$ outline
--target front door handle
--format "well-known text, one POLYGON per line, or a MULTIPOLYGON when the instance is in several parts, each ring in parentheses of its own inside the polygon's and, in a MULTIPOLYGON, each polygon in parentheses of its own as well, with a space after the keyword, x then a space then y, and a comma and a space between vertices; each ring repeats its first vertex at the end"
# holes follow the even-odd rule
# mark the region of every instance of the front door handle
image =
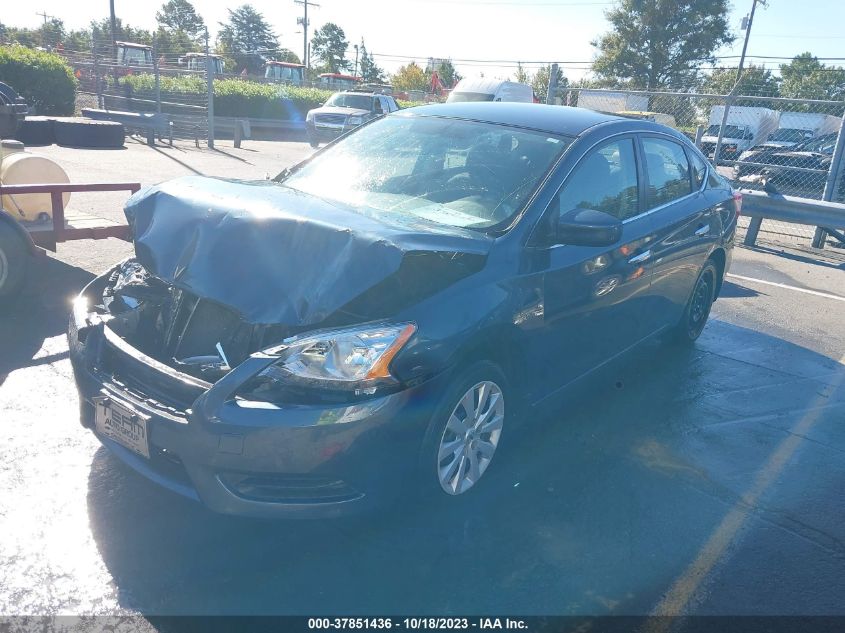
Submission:
POLYGON ((648 261, 651 257, 652 253, 650 249, 630 258, 628 261, 629 264, 640 264, 648 261))
POLYGON ((704 236, 710 233, 710 226, 711 225, 707 224, 701 226, 694 232, 695 237, 696 236, 704 236))

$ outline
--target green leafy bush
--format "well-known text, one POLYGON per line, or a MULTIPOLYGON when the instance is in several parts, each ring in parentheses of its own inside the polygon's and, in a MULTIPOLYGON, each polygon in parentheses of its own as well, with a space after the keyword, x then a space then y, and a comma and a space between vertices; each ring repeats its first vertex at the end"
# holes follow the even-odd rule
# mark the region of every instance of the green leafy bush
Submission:
MULTIPOLYGON (((214 103, 215 115, 229 117, 263 118, 281 120, 300 120, 304 118, 308 110, 318 107, 328 99, 333 92, 319 89, 261 83, 236 79, 216 79, 214 83, 214 103)), ((162 76, 160 82, 160 89, 163 94, 203 95, 207 92, 206 80, 199 76, 171 77, 162 76)), ((130 87, 133 93, 148 98, 155 87, 154 76, 149 73, 124 77, 121 81, 130 87)))
POLYGON ((65 116, 73 114, 77 82, 72 70, 59 55, 16 45, 0 47, 0 80, 13 87, 27 102, 34 113, 41 115, 54 115, 65 116))

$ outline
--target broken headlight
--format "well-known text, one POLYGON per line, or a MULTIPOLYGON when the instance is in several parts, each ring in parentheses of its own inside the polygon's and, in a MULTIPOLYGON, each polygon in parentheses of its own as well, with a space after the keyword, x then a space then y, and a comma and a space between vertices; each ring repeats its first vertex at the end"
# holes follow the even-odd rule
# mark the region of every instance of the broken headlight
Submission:
POLYGON ((401 385, 389 371, 389 364, 416 331, 414 324, 400 324, 329 331, 290 339, 281 345, 262 352, 278 359, 247 382, 236 395, 244 399, 267 401, 275 403, 341 401, 368 397, 395 390, 401 385))

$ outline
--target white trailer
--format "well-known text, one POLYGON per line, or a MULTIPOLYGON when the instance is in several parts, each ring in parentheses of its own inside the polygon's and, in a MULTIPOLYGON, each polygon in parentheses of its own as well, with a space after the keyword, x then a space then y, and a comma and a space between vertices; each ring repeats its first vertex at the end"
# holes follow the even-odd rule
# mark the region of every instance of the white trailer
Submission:
MULTIPOLYGON (((769 108, 745 106, 734 106, 729 109, 728 116, 722 138, 720 158, 735 159, 744 151, 761 144, 778 128, 780 113, 769 108)), ((724 112, 724 105, 717 105, 712 108, 707 129, 701 139, 701 149, 709 156, 714 155, 724 112)))
POLYGON ((637 111, 649 111, 649 99, 648 95, 635 94, 619 91, 597 90, 579 90, 577 100, 577 106, 597 111, 614 113, 618 112, 637 111))
POLYGON ((841 118, 820 113, 788 112, 781 112, 778 128, 769 138, 766 144, 771 146, 782 147, 791 147, 816 137, 837 132, 841 123, 841 118))

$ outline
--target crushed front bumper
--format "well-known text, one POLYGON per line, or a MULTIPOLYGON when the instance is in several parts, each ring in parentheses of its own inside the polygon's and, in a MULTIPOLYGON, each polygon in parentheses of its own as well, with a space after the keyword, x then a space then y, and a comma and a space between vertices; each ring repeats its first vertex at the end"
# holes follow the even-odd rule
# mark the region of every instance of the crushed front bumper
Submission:
POLYGON ((107 438, 97 436, 112 453, 136 471, 176 493, 200 502, 216 512, 259 517, 328 517, 364 510, 397 495, 417 471, 420 446, 437 396, 448 378, 444 375, 402 392, 352 404, 277 405, 239 400, 233 396, 239 385, 266 365, 266 360, 250 358, 212 385, 178 372, 133 348, 102 323, 91 323, 84 301, 77 301, 70 319, 68 337, 73 370, 80 396, 81 424, 95 432, 95 398, 106 396, 146 417, 150 456, 149 460, 107 438))

